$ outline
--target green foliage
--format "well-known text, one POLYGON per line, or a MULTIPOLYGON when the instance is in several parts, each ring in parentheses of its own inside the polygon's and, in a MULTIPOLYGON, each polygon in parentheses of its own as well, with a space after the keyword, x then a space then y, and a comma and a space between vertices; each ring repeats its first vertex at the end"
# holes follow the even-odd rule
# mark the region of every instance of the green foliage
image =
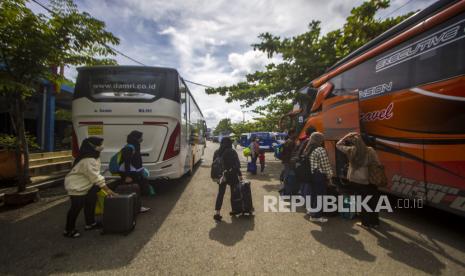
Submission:
POLYGON ((230 119, 228 118, 223 118, 225 119, 221 119, 213 132, 214 135, 218 135, 222 133, 231 133, 233 129, 232 128, 232 124, 230 119))
POLYGON ((380 20, 375 18, 377 11, 389 7, 389 0, 370 0, 352 9, 342 28, 330 32, 325 35, 321 34, 320 22, 314 20, 309 24, 307 32, 290 38, 282 38, 265 32, 259 35, 260 42, 251 46, 255 49, 266 53, 268 57, 278 56, 282 57, 283 62, 279 64, 269 64, 264 71, 259 71, 246 75, 246 81, 230 86, 215 88, 210 88, 205 91, 209 94, 219 94, 227 97, 226 102, 241 101, 248 107, 262 100, 268 100, 267 106, 258 107, 255 111, 271 118, 277 114, 277 106, 280 112, 288 112, 291 108, 290 102, 295 96, 295 91, 308 84, 314 79, 324 73, 326 69, 350 53, 411 15, 410 13, 402 16, 380 20))
POLYGON ((115 53, 107 44, 118 44, 120 40, 111 33, 106 31, 104 22, 98 20, 92 17, 87 13, 82 13, 78 11, 75 4, 70 0, 52 1, 50 7, 53 12, 48 16, 41 14, 34 14, 26 5, 26 0, 5 0, 0 2, 0 60, 5 64, 6 70, 0 74, 0 94, 14 93, 16 97, 20 96, 27 97, 32 93, 38 82, 42 79, 46 79, 59 82, 64 80, 52 72, 51 67, 67 64, 72 65, 114 64, 115 60, 104 58, 115 53))
POLYGON ((71 111, 63 109, 57 109, 55 112, 55 119, 58 120, 68 121, 71 122, 72 120, 72 115, 71 111))
MULTIPOLYGON (((16 136, 17 160, 21 160, 19 154, 24 154, 24 166, 17 161, 17 165, 20 170, 18 181, 18 192, 24 191, 29 180, 28 165, 29 140, 24 129, 24 121, 25 99, 35 93, 41 81, 48 80, 59 85, 65 81, 63 77, 57 74, 52 69, 64 65, 81 65, 116 64, 114 60, 106 57, 116 54, 110 45, 115 45, 119 43, 119 39, 105 29, 105 23, 92 17, 87 13, 78 11, 77 7, 72 0, 51 0, 49 8, 51 11, 49 15, 35 14, 26 6, 27 0, 1 0, 0 5, 0 61, 5 69, 0 69, 0 96, 4 97, 11 109, 9 110, 16 136)), ((5 143, 13 141, 10 138, 5 138, 5 143)), ((35 141, 31 145, 36 146, 35 141)))
MULTIPOLYGON (((16 148, 17 142, 17 137, 13 135, 3 134, 5 133, 0 133, 0 148, 4 148, 12 150, 16 148)), ((36 142, 36 137, 28 133, 26 133, 26 138, 28 142, 29 147, 33 149, 38 149, 40 148, 38 144, 36 142)))

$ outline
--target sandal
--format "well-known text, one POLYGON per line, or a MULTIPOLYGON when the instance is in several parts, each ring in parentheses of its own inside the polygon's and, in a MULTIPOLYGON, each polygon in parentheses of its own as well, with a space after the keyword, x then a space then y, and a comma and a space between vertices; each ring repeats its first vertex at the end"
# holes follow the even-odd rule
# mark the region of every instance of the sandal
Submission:
POLYGON ((81 234, 76 230, 68 231, 65 230, 63 233, 63 236, 69 238, 76 238, 80 237, 81 234))

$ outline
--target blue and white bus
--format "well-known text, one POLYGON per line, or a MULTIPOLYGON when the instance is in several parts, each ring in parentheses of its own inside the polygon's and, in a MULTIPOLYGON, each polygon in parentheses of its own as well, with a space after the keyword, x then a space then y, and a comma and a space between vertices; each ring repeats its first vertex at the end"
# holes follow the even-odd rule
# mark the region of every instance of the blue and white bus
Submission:
POLYGON ((273 144, 276 144, 281 143, 281 140, 285 141, 286 134, 284 133, 262 132, 254 132, 250 133, 242 133, 240 138, 240 142, 241 146, 245 147, 249 146, 253 139, 258 138, 259 138, 259 144, 261 149, 263 149, 273 151, 273 144))
POLYGON ((102 167, 105 172, 110 158, 126 144, 126 137, 133 130, 142 131, 144 137, 141 150, 144 165, 150 172, 150 178, 165 178, 174 179, 192 171, 195 164, 201 159, 205 147, 206 123, 201 111, 184 81, 175 69, 155 67, 127 66, 96 66, 78 68, 78 74, 72 106, 72 116, 75 133, 75 139, 79 144, 88 136, 99 136, 104 139, 105 148, 101 155, 102 167))

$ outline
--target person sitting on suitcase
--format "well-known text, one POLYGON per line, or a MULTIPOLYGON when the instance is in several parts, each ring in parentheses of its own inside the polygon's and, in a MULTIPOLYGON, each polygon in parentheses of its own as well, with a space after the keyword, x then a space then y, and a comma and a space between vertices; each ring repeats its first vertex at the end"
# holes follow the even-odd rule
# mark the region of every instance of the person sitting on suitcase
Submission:
MULTIPOLYGON (((220 213, 227 184, 228 185, 233 186, 242 181, 242 175, 240 169, 240 162, 236 151, 232 147, 232 140, 228 137, 224 137, 221 141, 220 148, 214 152, 213 161, 218 157, 222 157, 223 172, 223 176, 219 182, 219 188, 216 200, 214 220, 217 221, 221 221, 222 217, 220 213)), ((232 195, 232 188, 231 190, 231 197, 232 195)), ((232 211, 230 215, 233 215, 232 211)))
MULTIPOLYGON (((127 136, 127 145, 121 151, 122 160, 123 162, 121 166, 122 167, 121 171, 122 182, 128 184, 135 182, 140 186, 141 193, 144 195, 153 194, 154 194, 153 188, 148 182, 147 176, 148 172, 143 166, 140 147, 143 140, 143 133, 135 130, 134 130, 127 136)), ((147 207, 141 206, 140 212, 142 213, 151 210, 147 207)))
POLYGON ((86 223, 85 230, 90 230, 94 229, 98 226, 95 220, 95 210, 97 199, 97 192, 102 188, 108 196, 112 196, 116 194, 106 186, 104 176, 100 175, 101 165, 99 158, 100 153, 103 149, 103 139, 96 137, 90 137, 83 140, 78 155, 74 161, 71 171, 65 177, 64 185, 70 198, 71 204, 67 214, 66 224, 66 228, 63 234, 65 237, 76 238, 81 235, 75 228, 76 221, 80 212, 84 207, 85 221, 86 223))

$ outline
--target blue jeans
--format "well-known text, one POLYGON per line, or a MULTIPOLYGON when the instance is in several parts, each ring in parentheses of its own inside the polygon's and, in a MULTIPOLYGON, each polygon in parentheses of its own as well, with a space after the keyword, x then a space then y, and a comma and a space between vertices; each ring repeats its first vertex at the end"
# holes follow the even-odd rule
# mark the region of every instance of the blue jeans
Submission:
MULTIPOLYGON (((327 180, 326 175, 323 174, 318 171, 314 171, 316 172, 312 173, 312 178, 310 184, 310 196, 312 210, 313 209, 317 207, 317 201, 318 197, 320 197, 320 201, 323 202, 322 197, 322 196, 326 194, 327 183, 326 185, 327 180)), ((311 216, 315 218, 320 218, 323 214, 322 210, 320 210, 320 211, 312 213, 311 216)), ((321 209, 323 206, 323 204, 321 204, 321 209)))

